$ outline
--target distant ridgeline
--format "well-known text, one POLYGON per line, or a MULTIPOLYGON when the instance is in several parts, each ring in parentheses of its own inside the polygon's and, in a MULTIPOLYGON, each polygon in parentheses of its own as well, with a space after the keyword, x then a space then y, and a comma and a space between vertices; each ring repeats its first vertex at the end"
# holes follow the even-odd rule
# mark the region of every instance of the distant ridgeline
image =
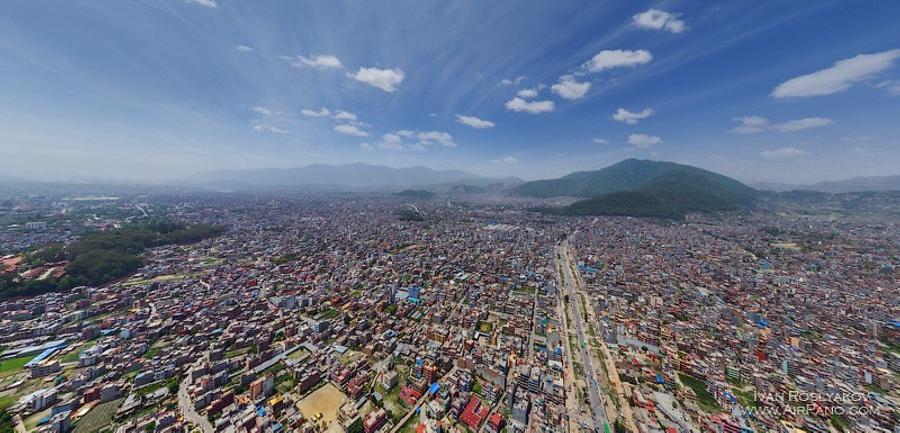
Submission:
POLYGON ((758 194, 755 190, 735 180, 722 175, 695 167, 668 162, 628 159, 606 168, 594 171, 578 172, 556 179, 527 182, 516 188, 515 192, 520 195, 543 198, 559 196, 589 197, 562 208, 544 209, 549 212, 568 215, 611 215, 645 217, 682 218, 688 212, 711 212, 738 209, 752 204, 758 194))
POLYGON ((225 231, 225 227, 203 224, 188 225, 182 223, 156 222, 147 224, 128 226, 117 229, 86 233, 77 241, 69 245, 52 245, 38 249, 27 254, 25 261, 28 266, 33 268, 41 266, 46 263, 67 262, 64 275, 59 278, 48 277, 43 279, 22 279, 15 273, 0 274, 0 299, 21 296, 30 296, 55 291, 64 291, 81 285, 98 286, 131 274, 145 264, 144 252, 149 248, 174 244, 189 244, 220 235, 225 231))
POLYGON ((428 190, 416 189, 407 189, 396 193, 397 196, 409 198, 414 199, 418 199, 427 200, 435 197, 436 193, 428 190))

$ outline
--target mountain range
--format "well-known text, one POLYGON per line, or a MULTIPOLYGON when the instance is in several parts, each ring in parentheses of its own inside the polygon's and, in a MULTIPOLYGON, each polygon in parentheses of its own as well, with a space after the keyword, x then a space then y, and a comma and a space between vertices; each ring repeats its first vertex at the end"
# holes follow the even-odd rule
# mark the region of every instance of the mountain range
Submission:
POLYGON ((900 175, 892 176, 879 176, 857 177, 842 180, 821 182, 806 185, 771 183, 760 183, 752 185, 760 190, 769 190, 779 192, 795 190, 802 190, 823 192, 836 194, 841 193, 874 191, 878 192, 885 191, 900 191, 900 175))
POLYGON ((178 181, 181 183, 233 189, 279 188, 292 187, 355 188, 370 189, 434 186, 448 188, 454 185, 467 185, 483 187, 495 184, 520 184, 522 180, 515 178, 490 178, 476 175, 460 170, 436 170, 421 166, 401 168, 357 163, 342 165, 312 164, 304 167, 277 169, 226 170, 203 172, 178 181))
POLYGON ((520 195, 545 198, 559 196, 587 197, 555 212, 566 214, 589 215, 615 215, 678 218, 689 212, 708 212, 737 209, 752 204, 758 192, 736 180, 707 170, 671 162, 628 159, 600 170, 578 172, 556 179, 527 182, 515 188, 515 192, 520 195))

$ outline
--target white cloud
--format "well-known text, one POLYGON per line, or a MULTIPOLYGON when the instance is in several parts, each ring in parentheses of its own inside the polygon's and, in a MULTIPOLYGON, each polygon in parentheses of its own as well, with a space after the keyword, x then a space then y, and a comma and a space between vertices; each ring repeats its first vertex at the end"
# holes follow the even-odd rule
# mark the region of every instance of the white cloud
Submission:
POLYGON ((366 142, 360 144, 360 148, 366 151, 373 151, 375 148, 376 147, 371 144, 366 142))
POLYGON ((400 130, 384 134, 379 142, 374 144, 364 143, 361 147, 366 150, 374 150, 374 148, 391 151, 426 151, 429 146, 438 145, 446 147, 458 147, 451 135, 445 132, 437 131, 417 132, 406 130, 400 130), (414 138, 416 142, 404 142, 404 138, 414 138))
POLYGON ((512 156, 505 156, 507 157, 492 160, 492 163, 498 165, 511 165, 519 163, 518 159, 512 156))
POLYGON ((653 109, 647 108, 639 112, 631 112, 623 108, 619 108, 616 113, 612 115, 612 119, 631 125, 637 124, 639 120, 647 118, 651 116, 655 113, 653 109))
POLYGON ((518 91, 516 95, 521 98, 526 99, 533 98, 538 96, 539 92, 547 86, 543 84, 539 84, 534 87, 529 89, 522 89, 518 91))
POLYGON ((900 81, 891 80, 887 80, 880 83, 875 86, 876 88, 883 89, 891 96, 900 96, 900 81))
POLYGON ((685 22, 677 18, 681 15, 655 9, 651 9, 633 16, 633 24, 638 27, 649 29, 660 30, 664 29, 673 33, 679 33, 686 29, 685 22))
POLYGON ((769 121, 765 118, 753 115, 747 116, 735 117, 733 120, 741 122, 741 125, 730 130, 731 133, 740 134, 750 134, 762 132, 769 127, 769 121))
POLYGON ((266 116, 271 116, 280 113, 277 113, 267 108, 260 106, 256 106, 251 109, 251 110, 259 114, 266 116))
POLYGON ((795 158, 811 154, 809 152, 804 150, 793 147, 784 147, 779 149, 767 150, 760 152, 761 156, 768 159, 784 159, 795 158))
POLYGON ((507 110, 519 112, 525 112, 533 114, 547 112, 551 112, 555 110, 555 105, 553 101, 545 100, 547 101, 527 101, 519 97, 516 97, 511 100, 506 102, 505 106, 507 110))
POLYGON ((244 45, 239 44, 235 46, 235 49, 240 52, 251 52, 255 50, 251 47, 244 45))
POLYGON ((609 144, 609 141, 604 138, 595 138, 592 140, 594 143, 601 144, 609 144))
POLYGON ((495 123, 490 121, 485 120, 472 116, 457 114, 456 117, 458 123, 464 124, 469 126, 473 128, 480 129, 491 128, 495 126, 495 123))
POLYGON ((900 48, 873 54, 863 54, 850 58, 838 61, 831 67, 809 74, 793 78, 777 86, 770 95, 774 98, 797 97, 810 97, 834 94, 846 90, 857 82, 865 80, 891 67, 894 60, 900 57, 900 48))
POLYGON ((778 131, 785 132, 791 132, 814 128, 826 126, 833 123, 830 119, 817 117, 812 117, 810 118, 806 118, 794 120, 772 125, 771 128, 778 131))
POLYGON ((186 0, 187 3, 192 3, 196 4, 210 8, 217 8, 217 1, 215 0, 186 0))
POLYGON ((324 107, 317 111, 310 109, 305 109, 301 110, 301 115, 308 117, 326 117, 331 115, 331 111, 324 107))
POLYGON ((551 86, 552 91, 564 99, 573 100, 582 98, 591 87, 591 82, 577 82, 574 76, 570 75, 565 75, 560 78, 558 83, 551 86))
POLYGON ((291 65, 295 67, 302 68, 309 67, 322 70, 331 69, 342 69, 343 66, 340 60, 334 55, 316 55, 309 57, 299 55, 295 58, 289 58, 291 61, 291 65))
POLYGON ((333 117, 334 119, 339 120, 357 121, 357 116, 353 113, 345 111, 339 110, 340 111, 336 111, 333 117))
POLYGON ((290 132, 288 131, 274 126, 263 124, 257 124, 253 126, 254 130, 261 132, 267 132, 279 134, 286 134, 290 132))
POLYGON ((392 93, 397 90, 396 86, 402 82, 405 76, 404 72, 400 68, 388 69, 366 68, 361 68, 354 74, 348 74, 348 76, 356 80, 385 91, 385 92, 392 93))
POLYGON ((737 134, 750 134, 759 133, 768 130, 773 130, 783 132, 793 132, 808 129, 826 126, 833 123, 830 119, 818 117, 805 118, 783 122, 781 123, 771 124, 768 119, 758 116, 752 115, 733 118, 742 124, 728 131, 737 134))
POLYGON ((663 141, 660 137, 642 134, 630 134, 628 137, 628 143, 638 148, 646 148, 659 143, 663 141))
POLYGON ((380 148, 386 150, 403 150, 402 140, 400 136, 392 133, 388 133, 383 135, 381 141, 376 145, 380 148))
POLYGON ((419 132, 416 136, 421 144, 426 145, 439 144, 448 147, 457 147, 457 144, 453 140, 452 136, 446 132, 434 131, 429 131, 427 132, 419 132))
POLYGON ((361 137, 365 137, 369 135, 367 132, 360 130, 357 126, 353 125, 346 124, 342 124, 334 127, 334 131, 342 134, 356 136, 361 137))
POLYGON ((597 54, 582 66, 590 72, 600 72, 604 70, 620 67, 635 67, 650 62, 653 58, 650 52, 645 50, 638 50, 634 51, 628 50, 603 50, 597 54))
POLYGON ((504 86, 508 86, 517 85, 519 84, 527 78, 524 76, 518 76, 517 78, 511 79, 505 78, 500 81, 500 85, 504 86))

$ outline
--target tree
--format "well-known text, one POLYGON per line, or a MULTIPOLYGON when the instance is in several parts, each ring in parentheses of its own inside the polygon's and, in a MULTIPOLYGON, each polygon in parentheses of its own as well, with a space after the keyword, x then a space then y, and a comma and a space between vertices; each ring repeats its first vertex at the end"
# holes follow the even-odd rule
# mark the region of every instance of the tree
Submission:
POLYGON ((348 433, 363 433, 364 431, 363 421, 361 417, 357 417, 352 424, 348 427, 347 432, 348 433))

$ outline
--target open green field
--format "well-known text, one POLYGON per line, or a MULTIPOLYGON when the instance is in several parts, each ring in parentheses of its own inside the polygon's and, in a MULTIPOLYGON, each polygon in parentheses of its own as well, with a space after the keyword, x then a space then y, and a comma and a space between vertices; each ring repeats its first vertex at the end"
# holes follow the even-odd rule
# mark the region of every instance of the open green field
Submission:
POLYGON ((305 349, 305 348, 301 348, 296 350, 286 357, 286 359, 294 361, 298 361, 300 360, 309 354, 308 350, 305 349))
POLYGON ((323 320, 327 320, 336 317, 339 313, 338 311, 330 308, 325 310, 317 316, 317 318, 323 320))
POLYGON ((488 334, 492 332, 494 327, 493 323, 485 321, 480 321, 478 324, 478 328, 479 332, 483 333, 488 334))
POLYGON ((25 364, 29 362, 34 356, 30 355, 28 356, 23 356, 14 358, 6 359, 0 361, 0 377, 2 377, 10 375, 15 374, 22 370, 25 364))
POLYGON ((706 390, 706 386, 704 382, 692 376, 680 373, 679 374, 679 378, 684 385, 689 387, 693 390, 697 397, 698 405, 703 409, 710 412, 721 412, 721 408, 711 394, 706 390))
POLYGON ((97 405, 93 408, 79 420, 76 423, 73 433, 83 433, 96 432, 111 424, 114 415, 124 399, 119 399, 97 405))

